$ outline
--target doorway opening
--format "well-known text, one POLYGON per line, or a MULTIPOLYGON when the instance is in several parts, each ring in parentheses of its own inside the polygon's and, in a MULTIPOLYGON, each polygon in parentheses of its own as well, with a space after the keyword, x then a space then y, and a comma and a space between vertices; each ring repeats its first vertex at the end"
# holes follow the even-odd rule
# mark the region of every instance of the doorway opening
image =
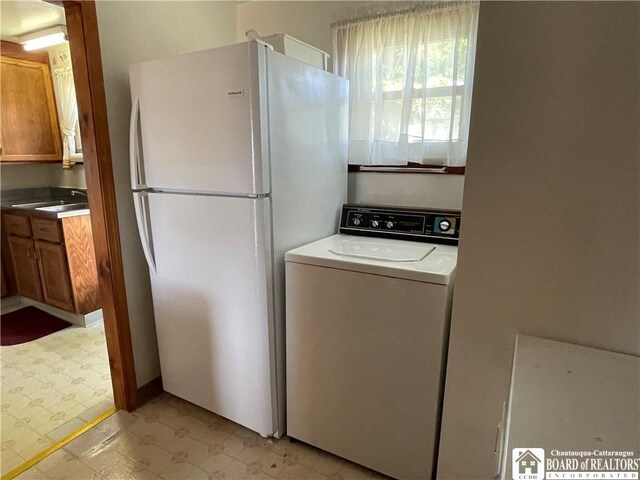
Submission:
POLYGON ((2 159, 0 163, 2 216, 2 379, 2 477, 11 478, 42 457, 117 409, 135 410, 139 399, 135 375, 121 254, 100 52, 94 2, 55 2, 31 1, 3 2, 2 9, 2 159), (68 42, 26 52, 23 43, 50 28, 65 32, 68 42))

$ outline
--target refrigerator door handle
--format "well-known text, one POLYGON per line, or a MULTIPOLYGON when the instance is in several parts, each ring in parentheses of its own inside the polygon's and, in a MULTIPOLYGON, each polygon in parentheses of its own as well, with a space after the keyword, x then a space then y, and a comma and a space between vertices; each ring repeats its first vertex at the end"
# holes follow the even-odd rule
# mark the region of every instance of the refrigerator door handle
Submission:
POLYGON ((131 185, 133 190, 145 188, 146 186, 141 180, 143 176, 143 166, 140 160, 139 149, 140 151, 139 140, 139 130, 138 126, 140 107, 140 99, 136 96, 133 102, 130 120, 130 137, 129 148, 131 177, 131 185))
POLYGON ((149 267, 152 274, 156 274, 157 270, 152 248, 150 240, 151 240, 149 221, 147 193, 145 192, 134 192, 134 206, 139 233, 144 254, 149 267))

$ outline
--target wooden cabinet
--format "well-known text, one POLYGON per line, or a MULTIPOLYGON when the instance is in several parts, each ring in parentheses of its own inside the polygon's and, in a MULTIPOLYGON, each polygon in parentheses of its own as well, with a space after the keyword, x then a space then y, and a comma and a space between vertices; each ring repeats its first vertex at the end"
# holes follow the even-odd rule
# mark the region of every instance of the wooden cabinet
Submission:
POLYGON ((6 226, 2 230, 0 249, 0 268, 1 276, 0 274, 1 297, 3 298, 17 294, 16 293, 16 289, 12 263, 9 245, 6 233, 7 229, 6 226))
POLYGON ((26 297, 41 301, 43 300, 39 271, 36 258, 34 244, 32 239, 14 236, 10 236, 8 240, 12 259, 14 273, 17 286, 17 293, 26 297))
POLYGON ((50 242, 60 243, 63 242, 59 227, 60 221, 34 217, 30 220, 33 238, 36 240, 44 240, 50 242))
POLYGON ((30 222, 28 217, 19 215, 5 214, 4 217, 4 226, 6 231, 8 235, 12 235, 22 237, 31 237, 31 229, 30 222))
POLYGON ((81 314, 85 314, 100 308, 99 290, 96 263, 89 215, 74 216, 56 220, 27 215, 3 213, 4 230, 7 234, 13 269, 16 280, 18 294, 40 301, 63 310, 81 314))
POLYGON ((65 252, 64 245, 37 240, 35 240, 35 244, 36 256, 38 263, 42 288, 42 294, 44 302, 50 305, 69 311, 73 311, 73 302, 70 284, 69 269, 67 263, 65 252))
POLYGON ((7 296, 9 291, 7 285, 7 281, 5 277, 5 272, 4 263, 0 263, 0 287, 1 297, 3 298, 7 296))
POLYGON ((54 96, 50 70, 48 64, 11 58, 3 56, 0 59, 0 95, 2 102, 0 109, 1 117, 0 138, 0 161, 51 161, 62 160, 62 143, 54 96))

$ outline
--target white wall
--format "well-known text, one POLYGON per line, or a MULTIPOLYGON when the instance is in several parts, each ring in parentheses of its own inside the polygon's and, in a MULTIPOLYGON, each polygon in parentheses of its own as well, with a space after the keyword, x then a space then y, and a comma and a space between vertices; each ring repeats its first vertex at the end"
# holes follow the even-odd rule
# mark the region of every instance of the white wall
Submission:
POLYGON ((438 479, 488 479, 494 474, 493 448, 503 400, 507 398, 515 336, 519 333, 640 355, 639 161, 640 155, 639 2, 481 2, 473 107, 457 280, 455 289, 438 479))
POLYGON ((465 176, 458 175, 419 174, 403 173, 360 173, 349 173, 348 198, 350 203, 356 203, 380 205, 391 205, 413 207, 425 207, 460 210, 462 206, 462 195, 465 176))
POLYGON ((350 13, 356 7, 363 5, 363 2, 345 1, 266 1, 262 0, 239 4, 237 8, 237 35, 238 41, 245 40, 245 31, 252 29, 258 30, 263 35, 279 33, 286 33, 328 53, 332 55, 332 41, 330 25, 350 13))
POLYGON ((136 62, 204 49, 235 42, 236 10, 232 2, 165 1, 161 2, 141 1, 97 1, 97 10, 114 172, 132 338, 138 385, 143 385, 159 375, 159 367, 148 270, 141 248, 133 210, 128 161, 128 128, 131 103, 130 99, 128 69, 129 65, 136 62))
MULTIPOLYGON (((286 33, 320 49, 324 50, 332 55, 333 51, 330 24, 349 17, 366 15, 370 7, 375 7, 376 12, 383 8, 382 2, 344 1, 270 1, 258 0, 237 5, 237 41, 245 40, 245 31, 252 29, 258 30, 262 35, 277 33, 286 33)), ((422 174, 402 174, 350 173, 349 178, 349 202, 361 203, 460 209, 465 177, 422 174)))

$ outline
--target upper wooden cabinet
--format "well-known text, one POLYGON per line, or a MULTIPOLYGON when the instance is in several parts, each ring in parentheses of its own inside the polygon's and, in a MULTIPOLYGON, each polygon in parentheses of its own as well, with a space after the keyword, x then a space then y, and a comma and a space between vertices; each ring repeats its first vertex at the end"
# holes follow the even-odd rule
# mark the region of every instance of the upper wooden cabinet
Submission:
POLYGON ((0 70, 1 124, 0 131, 1 161, 62 161, 62 144, 49 66, 44 63, 29 61, 0 56, 0 70))

